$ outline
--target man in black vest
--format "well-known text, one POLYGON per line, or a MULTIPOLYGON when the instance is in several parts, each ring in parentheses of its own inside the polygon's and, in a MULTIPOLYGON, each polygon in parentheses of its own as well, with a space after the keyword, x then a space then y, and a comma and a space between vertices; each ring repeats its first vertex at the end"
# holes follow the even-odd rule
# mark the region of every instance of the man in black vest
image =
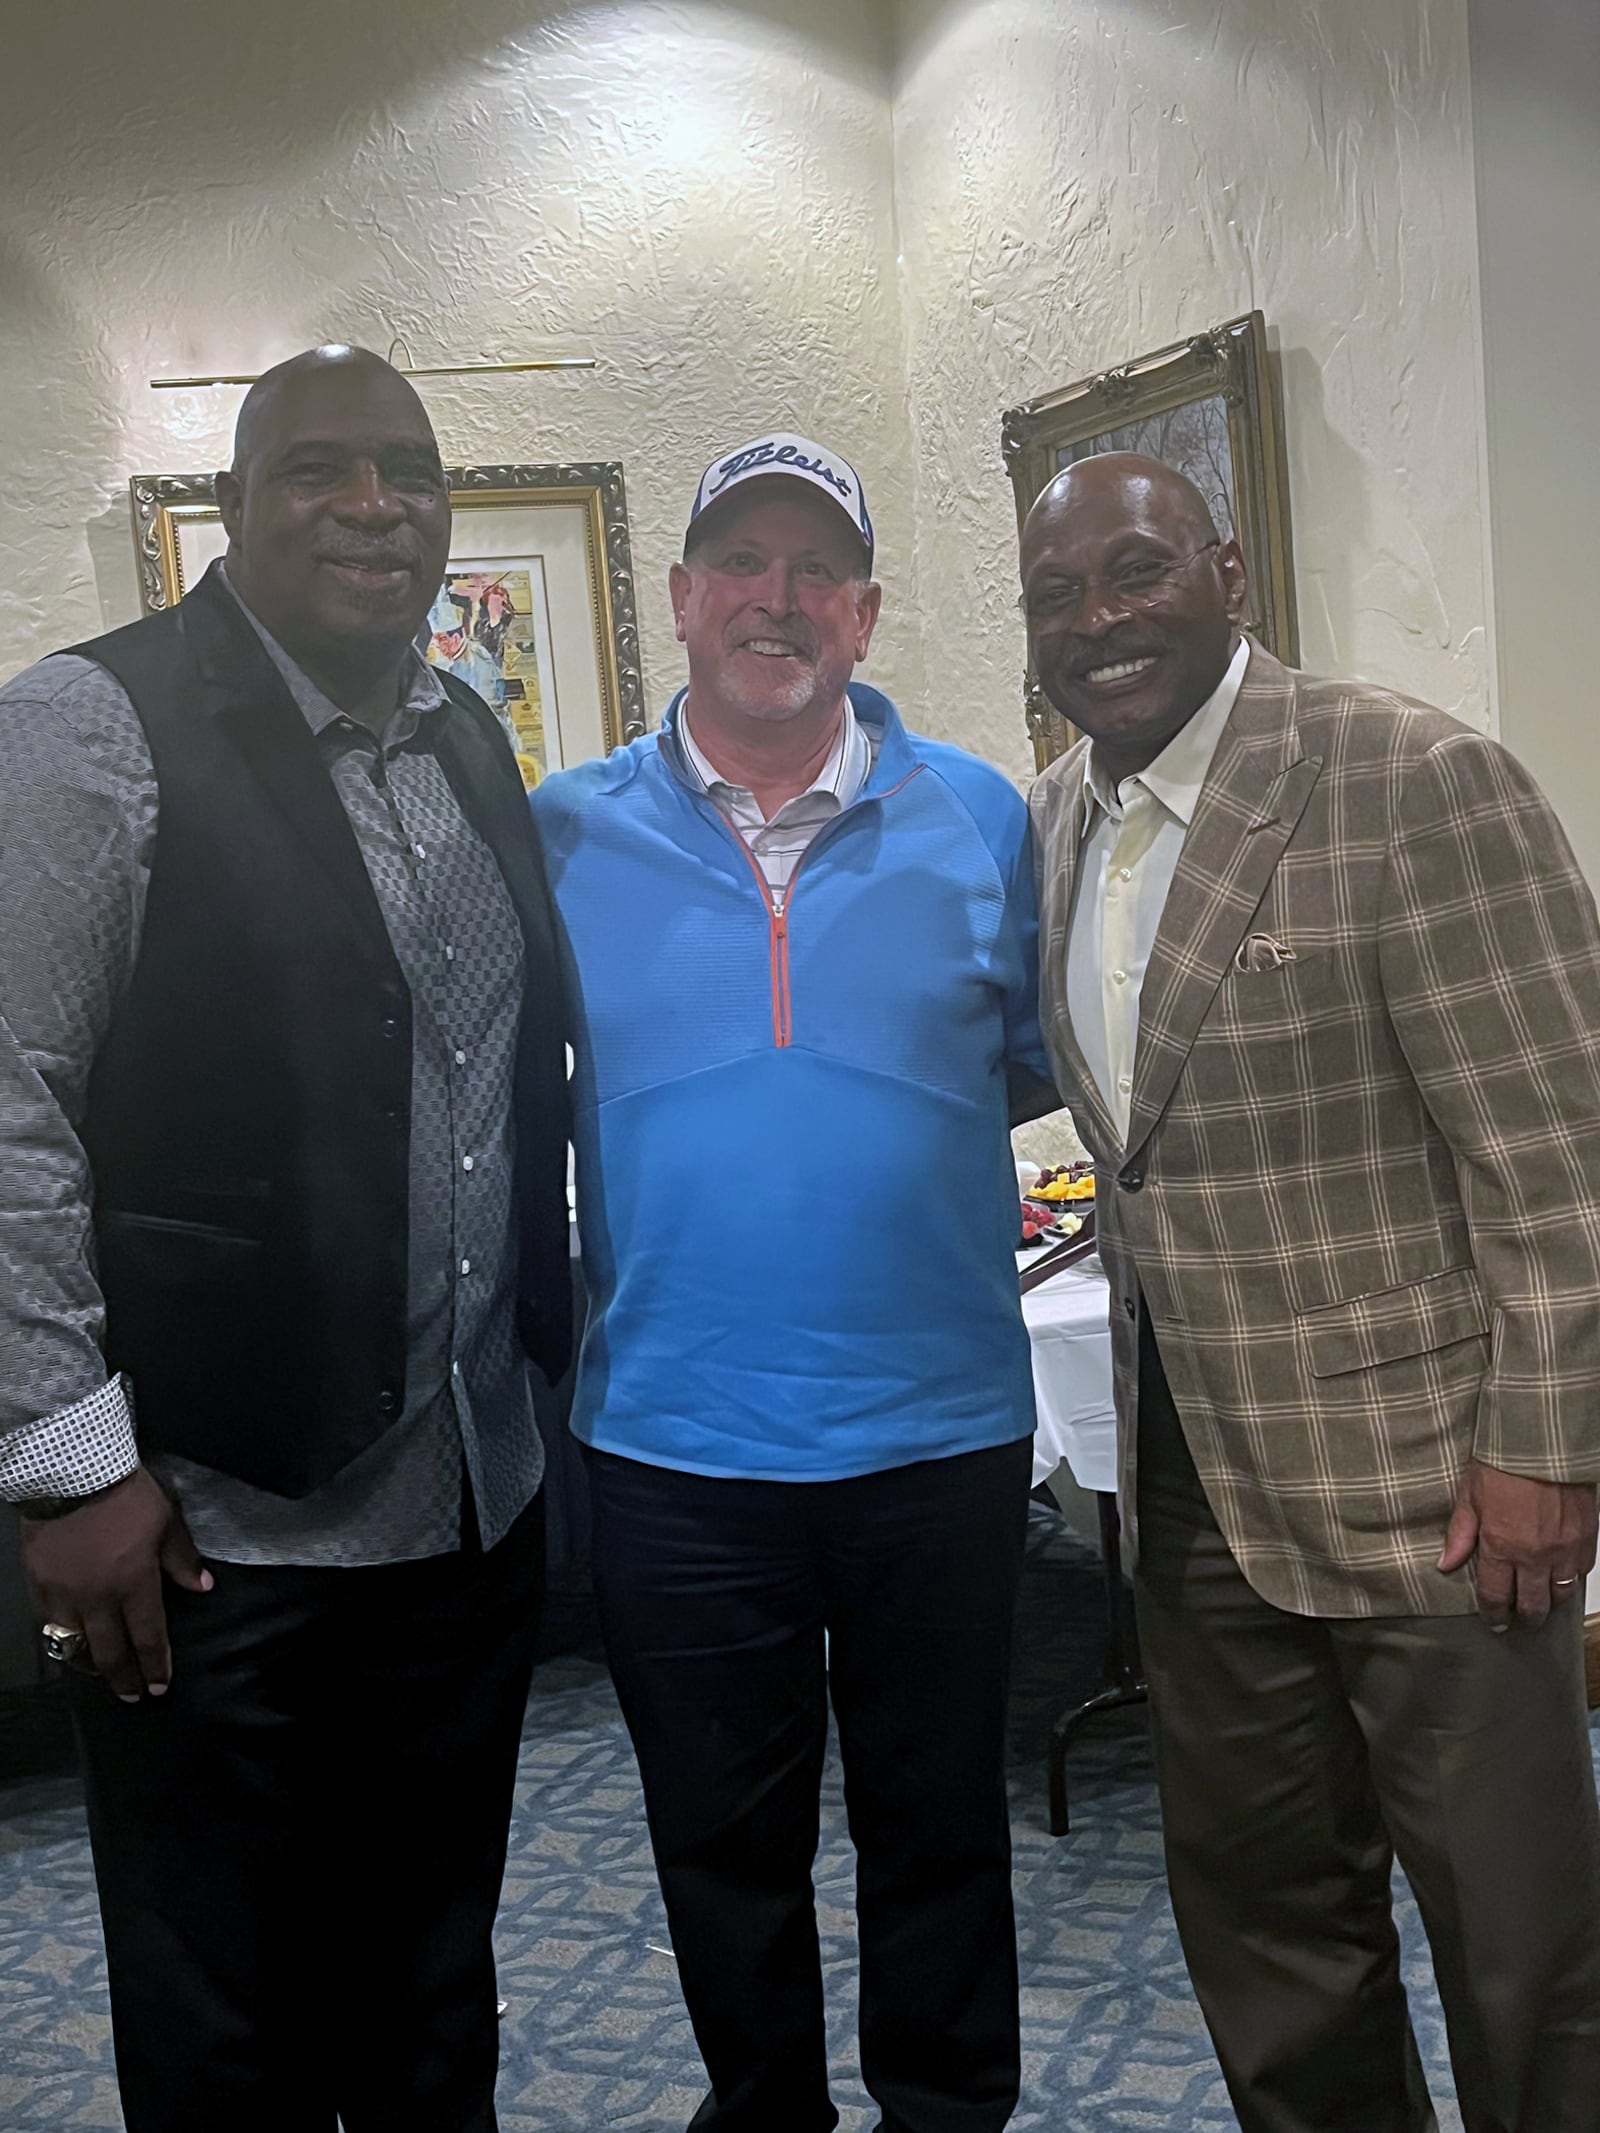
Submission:
POLYGON ((447 561, 451 507, 433 431, 412 387, 371 353, 330 347, 269 371, 243 403, 232 470, 216 480, 229 551, 175 609, 45 661, 0 690, 0 1268, 0 1493, 22 1508, 25 1564, 52 1656, 69 1660, 109 1959, 119 2079, 129 2133, 385 2133, 481 2133, 495 2124, 496 1998, 491 1946, 542 1571, 538 1447, 525 1359, 558 1376, 569 1346, 564 1035, 544 874, 511 751, 488 708, 414 649, 447 561))

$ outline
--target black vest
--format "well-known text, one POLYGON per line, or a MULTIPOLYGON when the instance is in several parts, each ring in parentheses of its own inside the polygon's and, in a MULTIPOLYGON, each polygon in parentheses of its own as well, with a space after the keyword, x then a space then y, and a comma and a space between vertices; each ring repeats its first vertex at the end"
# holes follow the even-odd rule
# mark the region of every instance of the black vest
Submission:
MULTIPOLYGON (((405 1403, 411 1003, 357 841, 311 731, 248 621, 212 572, 175 608, 76 648, 123 684, 146 731, 159 787, 158 829, 140 955, 91 1077, 83 1137, 92 1167, 108 1367, 131 1374, 141 1449, 177 1453, 290 1498, 310 1492, 383 1435, 405 1403)), ((565 1180, 568 1127, 564 1023, 549 894, 521 781, 497 721, 470 689, 442 675, 449 702, 427 717, 426 734, 465 816, 496 858, 521 925, 527 966, 515 1082, 520 1332, 529 1354, 552 1380, 566 1367, 572 1331, 565 1180)))

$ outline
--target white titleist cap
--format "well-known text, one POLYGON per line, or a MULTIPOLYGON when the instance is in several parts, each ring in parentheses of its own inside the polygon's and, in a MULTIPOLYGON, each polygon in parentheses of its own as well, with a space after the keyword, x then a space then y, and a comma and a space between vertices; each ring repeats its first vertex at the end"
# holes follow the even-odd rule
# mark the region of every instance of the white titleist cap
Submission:
POLYGON ((689 529, 702 514, 742 482, 782 475, 808 484, 840 509, 865 547, 869 571, 874 555, 874 535, 859 478, 850 463, 816 442, 792 434, 772 433, 713 460, 701 477, 690 512, 689 529))

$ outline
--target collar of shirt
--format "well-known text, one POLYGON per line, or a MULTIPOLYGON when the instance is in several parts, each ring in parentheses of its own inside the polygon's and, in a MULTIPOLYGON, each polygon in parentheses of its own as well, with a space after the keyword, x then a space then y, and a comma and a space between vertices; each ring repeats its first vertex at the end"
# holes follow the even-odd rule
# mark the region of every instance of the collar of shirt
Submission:
MULTIPOLYGON (((355 723, 312 681, 265 627, 232 586, 223 563, 218 563, 218 576, 254 630, 314 736, 340 721, 354 729, 355 723)), ((401 669, 400 690, 396 706, 379 740, 386 752, 401 746, 415 735, 424 714, 446 702, 446 693, 437 675, 413 644, 401 669)))
POLYGON ((1115 821, 1121 820, 1133 788, 1141 786, 1187 829, 1243 680, 1250 653, 1249 642, 1242 637, 1217 688, 1149 765, 1111 787, 1092 747, 1084 765, 1082 826, 1085 831, 1091 826, 1097 806, 1115 821))
MULTIPOLYGON (((772 823, 782 822, 791 808, 820 799, 833 802, 828 813, 840 812, 857 798, 872 769, 872 751, 869 738, 847 697, 838 733, 819 774, 806 791, 787 802, 770 818, 772 823)), ((757 824, 761 820, 752 792, 723 778, 696 743, 685 706, 676 723, 686 765, 709 797, 736 814, 747 816, 754 812, 757 824)))

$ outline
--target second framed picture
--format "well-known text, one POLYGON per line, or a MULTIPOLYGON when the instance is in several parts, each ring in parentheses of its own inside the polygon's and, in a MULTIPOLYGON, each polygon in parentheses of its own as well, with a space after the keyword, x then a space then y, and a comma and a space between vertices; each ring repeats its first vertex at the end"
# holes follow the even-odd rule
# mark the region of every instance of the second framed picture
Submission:
MULTIPOLYGON (((562 466, 516 465, 447 468, 454 514, 453 549, 428 622, 426 657, 467 681, 498 711, 512 735, 525 784, 531 787, 550 772, 601 754, 645 732, 644 702, 622 467, 611 462, 562 466)), ((226 546, 209 475, 140 475, 130 485, 144 612, 174 605, 226 546)))

